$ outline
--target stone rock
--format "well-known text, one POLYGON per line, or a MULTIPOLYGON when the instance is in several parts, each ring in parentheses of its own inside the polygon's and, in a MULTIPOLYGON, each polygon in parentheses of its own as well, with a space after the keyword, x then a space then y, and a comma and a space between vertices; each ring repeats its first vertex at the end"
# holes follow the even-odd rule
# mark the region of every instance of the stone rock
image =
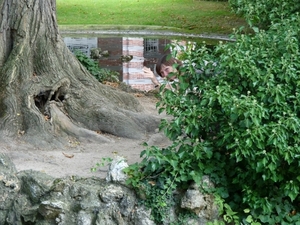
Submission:
POLYGON ((99 59, 103 57, 108 57, 109 55, 109 54, 108 50, 106 50, 102 51, 101 48, 93 48, 91 49, 90 58, 95 59, 99 59))
POLYGON ((123 170, 124 169, 128 167, 128 165, 125 158, 117 155, 118 156, 115 156, 113 160, 109 165, 108 174, 107 172, 106 180, 109 182, 118 182, 123 183, 125 182, 127 177, 123 170))
MULTIPOLYGON (((112 183, 96 177, 84 178, 73 176, 56 179, 44 173, 30 170, 17 172, 11 160, 4 154, 0 154, 0 224, 11 225, 24 225, 28 224, 45 225, 110 225, 156 225, 151 218, 151 210, 147 209, 143 206, 139 204, 139 199, 133 190, 118 181, 125 179, 122 174, 110 173, 112 183)), ((176 211, 180 206, 197 214, 197 218, 193 218, 186 220, 186 224, 193 224, 202 225, 211 220, 218 219, 218 210, 214 204, 214 200, 212 196, 200 193, 198 186, 194 184, 185 192, 183 199, 181 193, 174 194, 176 201, 181 198, 181 205, 174 205, 174 208, 170 208, 168 221, 161 222, 165 225, 176 223, 176 211)), ((127 165, 122 157, 117 156, 111 168, 119 167, 118 172, 122 171, 127 165)), ((208 187, 212 185, 208 178, 204 178, 201 185, 208 187)))
POLYGON ((14 218, 11 218, 10 212, 13 208, 14 202, 20 190, 21 184, 21 183, 16 175, 17 171, 14 165, 10 159, 6 154, 2 153, 0 153, 0 224, 6 224, 6 219, 10 220, 14 220, 14 218))
POLYGON ((21 171, 18 175, 19 179, 22 181, 22 192, 26 194, 30 198, 32 202, 37 203, 41 197, 47 194, 50 190, 52 188, 53 182, 55 179, 47 174, 36 171, 30 170, 26 170, 28 171, 21 171))
POLYGON ((100 197, 101 199, 104 203, 108 203, 114 201, 120 202, 124 195, 123 189, 120 187, 115 187, 115 186, 111 184, 106 187, 104 192, 100 193, 100 197))
POLYGON ((83 210, 82 210, 78 212, 77 221, 77 225, 88 225, 92 224, 93 216, 89 213, 83 210))
POLYGON ((131 55, 123 55, 120 57, 122 62, 128 62, 132 60, 133 58, 133 56, 131 55))
POLYGON ((189 209, 197 214, 199 214, 200 211, 206 207, 206 200, 204 195, 198 190, 192 189, 188 189, 182 199, 181 206, 182 208, 189 209))
POLYGON ((42 201, 40 205, 38 211, 39 213, 47 219, 50 219, 57 218, 59 214, 63 213, 64 211, 64 203, 60 201, 54 202, 46 201, 42 201))
POLYGON ((145 209, 142 205, 142 207, 137 207, 135 211, 135 219, 134 224, 137 225, 155 225, 155 223, 150 219, 151 217, 151 210, 149 210, 145 209))
MULTIPOLYGON (((198 217, 198 224, 205 224, 209 221, 216 220, 214 219, 219 219, 219 214, 217 206, 214 203, 214 199, 213 195, 207 194, 201 192, 199 187, 194 183, 187 189, 187 190, 181 200, 181 208, 187 209, 195 213, 198 217)), ((208 177, 204 177, 201 186, 203 185, 206 187, 213 185, 210 181, 208 177)))

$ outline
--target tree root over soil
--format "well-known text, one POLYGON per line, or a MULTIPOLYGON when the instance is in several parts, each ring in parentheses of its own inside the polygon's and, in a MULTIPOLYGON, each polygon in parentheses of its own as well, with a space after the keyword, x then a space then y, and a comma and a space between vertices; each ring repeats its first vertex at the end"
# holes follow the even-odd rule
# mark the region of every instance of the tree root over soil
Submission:
POLYGON ((75 137, 80 141, 84 141, 82 140, 89 141, 94 141, 98 142, 105 143, 111 142, 111 140, 99 134, 95 131, 92 131, 76 125, 71 121, 69 117, 62 112, 57 105, 56 101, 51 101, 49 105, 51 117, 51 122, 55 130, 54 132, 63 133, 60 131, 63 131, 68 134, 69 134, 74 137, 75 137))

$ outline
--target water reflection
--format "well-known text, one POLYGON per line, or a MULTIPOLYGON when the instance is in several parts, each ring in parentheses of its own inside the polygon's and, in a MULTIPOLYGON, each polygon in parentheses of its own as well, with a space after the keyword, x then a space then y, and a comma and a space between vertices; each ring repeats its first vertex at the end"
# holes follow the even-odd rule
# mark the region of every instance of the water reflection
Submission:
POLYGON ((99 64, 101 68, 105 68, 119 72, 120 76, 119 79, 134 88, 147 91, 155 88, 150 79, 144 78, 142 70, 143 66, 150 67, 153 71, 157 60, 162 54, 169 53, 170 51, 166 49, 166 46, 175 40, 163 38, 162 39, 156 38, 132 37, 90 37, 92 38, 84 37, 65 37, 64 41, 70 50, 73 51, 78 49, 89 57, 90 57, 91 49, 95 48, 99 48, 102 50, 107 50, 109 53, 109 57, 103 57, 99 59, 99 64), (127 56, 129 55, 133 56, 129 62, 123 62, 120 56, 127 56))

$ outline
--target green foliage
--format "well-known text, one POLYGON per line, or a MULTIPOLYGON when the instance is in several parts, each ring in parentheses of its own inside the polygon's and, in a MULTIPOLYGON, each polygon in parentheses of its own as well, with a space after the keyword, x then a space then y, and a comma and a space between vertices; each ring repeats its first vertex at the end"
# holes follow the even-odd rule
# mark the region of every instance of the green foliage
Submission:
POLYGON ((208 225, 217 225, 234 224, 240 224, 239 222, 239 218, 236 211, 235 213, 230 206, 226 203, 224 203, 224 199, 220 198, 220 196, 216 195, 215 200, 216 204, 220 205, 219 206, 220 213, 223 214, 223 220, 217 220, 210 222, 208 222, 208 225))
POLYGON ((250 0, 228 0, 235 13, 242 15, 246 19, 248 23, 252 26, 268 27, 273 22, 280 22, 280 20, 287 18, 296 13, 300 11, 300 1, 290 0, 281 1, 275 0, 254 0, 256 1, 250 0))
POLYGON ((130 177, 127 181, 127 184, 132 185, 137 191, 142 199, 145 206, 152 209, 152 216, 155 222, 160 223, 164 221, 168 218, 168 211, 173 203, 172 193, 177 187, 174 179, 172 180, 173 177, 176 177, 176 173, 173 173, 173 175, 168 177, 167 172, 168 171, 164 171, 165 168, 170 169, 162 165, 166 163, 164 160, 170 160, 164 156, 165 151, 153 146, 145 150, 141 153, 141 157, 145 157, 144 158, 141 163, 136 163, 123 170, 130 177))
POLYGON ((200 90, 206 88, 201 95, 201 101, 204 113, 200 112, 201 116, 207 112, 211 114, 210 118, 203 117, 208 127, 213 127, 216 121, 219 127, 215 130, 218 134, 213 143, 211 141, 212 148, 223 150, 227 157, 223 158, 230 170, 225 172, 226 177, 218 176, 219 180, 226 179, 229 184, 233 184, 234 192, 228 195, 236 195, 237 190, 242 192, 239 201, 233 199, 231 204, 240 206, 246 202, 253 212, 253 216, 259 217, 262 222, 273 224, 285 221, 294 221, 289 224, 292 224, 297 220, 296 216, 292 217, 288 216, 290 211, 297 207, 299 188, 299 177, 297 173, 298 162, 294 160, 299 157, 299 96, 299 30, 299 17, 290 20, 286 20, 281 24, 274 24, 268 32, 260 31, 253 37, 243 35, 239 36, 237 42, 233 45, 220 45, 216 51, 219 56, 219 66, 222 73, 208 81, 200 90))
POLYGON ((155 185, 157 184, 150 182, 146 182, 148 183, 142 183, 141 188, 140 186, 140 191, 147 196, 143 202, 143 203, 146 207, 151 208, 153 212, 152 214, 152 218, 156 221, 162 222, 166 222, 168 220, 170 212, 170 205, 171 207, 173 201, 172 197, 172 193, 163 185, 155 185))
POLYGON ((99 167, 103 167, 108 165, 109 164, 113 161, 113 159, 109 157, 103 157, 99 163, 95 163, 97 164, 95 166, 91 168, 92 173, 93 172, 97 171, 98 166, 99 167))
POLYGON ((166 223, 172 225, 184 225, 188 219, 196 217, 195 215, 182 209, 176 209, 177 217, 170 220, 171 207, 174 206, 178 199, 174 195, 178 182, 177 178, 178 174, 174 173, 168 176, 169 172, 164 171, 163 168, 168 168, 162 165, 167 163, 163 161, 169 156, 164 157, 165 150, 161 151, 158 147, 152 146, 140 154, 145 157, 141 163, 136 163, 123 170, 130 177, 126 182, 134 187, 142 200, 141 203, 152 210, 152 219, 158 224, 166 223))
POLYGON ((164 111, 168 114, 173 116, 173 120, 163 120, 160 127, 173 142, 171 146, 161 149, 152 146, 142 152, 143 161, 127 171, 130 176, 129 182, 137 188, 141 187, 141 181, 154 180, 156 185, 162 185, 168 190, 173 191, 177 188, 185 188, 191 181, 195 181, 203 190, 214 194, 220 207, 224 221, 211 223, 215 224, 225 224, 229 223, 240 224, 300 224, 300 198, 299 194, 300 182, 299 172, 300 142, 299 136, 300 128, 300 45, 300 16, 295 16, 278 23, 274 23, 268 31, 257 30, 254 36, 235 34, 236 43, 220 43, 215 49, 211 50, 204 46, 200 47, 182 48, 183 53, 180 57, 184 60, 184 64, 180 70, 179 82, 174 84, 174 90, 167 90, 161 91, 158 107, 160 112, 164 111), (201 178, 207 174, 215 185, 215 189, 201 184, 201 178))
POLYGON ((119 74, 118 72, 100 68, 97 62, 91 59, 79 50, 76 50, 74 53, 76 57, 80 62, 99 82, 103 83, 104 81, 113 82, 119 82, 119 74))

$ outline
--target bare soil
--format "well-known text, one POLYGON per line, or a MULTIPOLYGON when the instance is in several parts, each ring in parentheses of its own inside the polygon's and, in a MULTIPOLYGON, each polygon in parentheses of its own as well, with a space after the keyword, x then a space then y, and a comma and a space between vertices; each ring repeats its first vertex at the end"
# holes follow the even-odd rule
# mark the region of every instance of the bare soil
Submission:
MULTIPOLYGON (((54 177, 59 178, 70 176, 90 177, 95 176, 105 178, 107 171, 107 166, 99 167, 97 171, 93 172, 91 170, 97 163, 101 163, 104 158, 113 158, 115 155, 124 156, 129 164, 141 161, 140 154, 146 147, 142 144, 146 142, 151 146, 152 145, 164 147, 170 144, 170 141, 165 137, 163 133, 157 131, 157 133, 153 134, 145 135, 145 139, 139 140, 116 137, 112 135, 106 135, 113 141, 110 143, 101 144, 89 143, 81 143, 75 140, 70 142, 65 148, 46 149, 34 148, 28 144, 17 141, 2 143, 0 143, 0 151, 8 154, 15 165, 18 171, 27 170, 34 170, 43 172, 54 177)), ((136 96, 144 108, 146 113, 159 116, 159 117, 163 117, 166 115, 159 115, 156 106, 157 99, 153 96, 146 96, 142 94, 131 93, 136 96)))

